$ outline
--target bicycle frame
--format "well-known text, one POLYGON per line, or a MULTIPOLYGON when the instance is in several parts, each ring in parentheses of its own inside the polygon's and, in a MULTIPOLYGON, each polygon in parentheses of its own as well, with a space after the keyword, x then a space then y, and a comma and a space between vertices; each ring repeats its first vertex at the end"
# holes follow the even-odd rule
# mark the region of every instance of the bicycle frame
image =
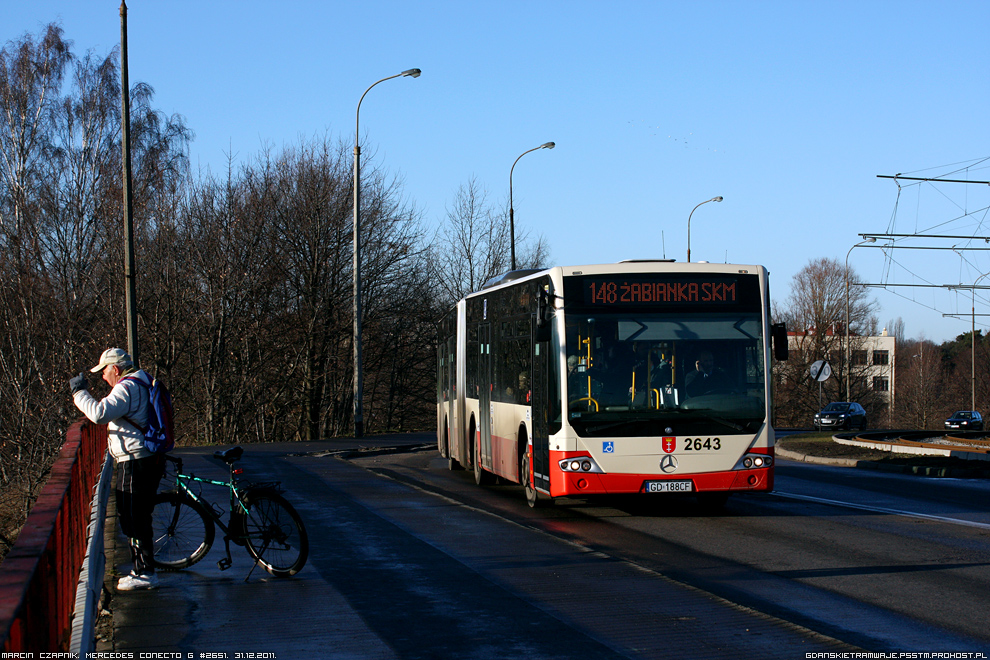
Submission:
POLYGON ((161 520, 163 544, 170 545, 175 537, 181 545, 193 541, 187 554, 174 555, 161 565, 170 569, 186 568, 206 556, 214 540, 214 530, 217 525, 223 532, 225 557, 216 563, 222 571, 232 566, 230 543, 244 547, 254 560, 252 571, 259 565, 275 577, 287 577, 295 574, 304 566, 308 553, 308 539, 302 519, 282 494, 284 490, 278 481, 262 482, 238 481, 244 470, 233 466, 245 453, 240 446, 214 452, 214 457, 228 464, 229 480, 203 478, 183 470, 182 459, 166 455, 166 460, 175 466, 168 468, 165 491, 156 499, 167 506, 161 512, 168 517, 161 520), (226 523, 223 508, 201 494, 203 484, 228 490, 230 509, 226 523), (198 533, 205 533, 200 543, 194 531, 192 538, 176 530, 184 511, 189 511, 194 518, 202 523, 198 533))
MULTIPOLYGON (((182 459, 166 455, 165 459, 177 465, 174 477, 177 489, 185 494, 194 501, 199 503, 228 537, 232 536, 233 525, 225 525, 222 518, 224 512, 218 512, 214 502, 207 500, 190 487, 190 483, 197 483, 228 488, 230 496, 230 511, 228 515, 233 515, 236 506, 240 514, 247 515, 248 511, 241 499, 246 489, 239 488, 236 477, 243 472, 240 468, 235 469, 233 463, 228 463, 230 477, 228 481, 201 478, 192 473, 183 473, 182 468, 182 459)), ((236 538, 240 538, 241 534, 237 533, 236 538)))

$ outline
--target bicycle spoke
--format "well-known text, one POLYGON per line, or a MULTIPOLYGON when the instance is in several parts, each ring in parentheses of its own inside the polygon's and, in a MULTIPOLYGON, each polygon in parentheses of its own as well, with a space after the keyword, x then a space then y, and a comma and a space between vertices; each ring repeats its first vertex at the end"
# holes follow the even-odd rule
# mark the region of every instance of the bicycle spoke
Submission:
POLYGON ((167 492, 158 494, 153 512, 154 546, 155 560, 159 567, 168 570, 188 567, 203 558, 211 547, 214 536, 213 523, 197 504, 177 493, 167 492))
MULTIPOLYGON (((230 469, 230 481, 198 478, 193 473, 183 473, 181 459, 168 459, 176 464, 175 484, 186 491, 159 493, 154 515, 156 561, 166 570, 186 567, 200 560, 208 551, 214 539, 214 520, 221 524, 222 510, 188 491, 189 484, 218 486, 229 489, 239 509, 231 510, 224 540, 245 547, 258 564, 275 577, 293 576, 304 566, 308 557, 308 537, 301 519, 296 511, 281 495, 277 484, 262 484, 246 487, 238 485, 233 465, 244 452, 239 446, 214 452, 214 456, 224 461, 230 469)), ((230 566, 229 544, 227 557, 220 562, 222 569, 230 566)))
POLYGON ((305 563, 308 553, 308 540, 301 520, 289 504, 280 496, 274 493, 249 493, 249 512, 245 519, 245 533, 248 550, 269 573, 278 576, 294 575, 305 563))

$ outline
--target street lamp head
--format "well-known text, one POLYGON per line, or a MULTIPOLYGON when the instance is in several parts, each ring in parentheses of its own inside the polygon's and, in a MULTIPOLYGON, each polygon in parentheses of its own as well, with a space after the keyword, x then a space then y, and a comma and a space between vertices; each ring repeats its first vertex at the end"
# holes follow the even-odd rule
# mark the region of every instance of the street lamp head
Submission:
POLYGON ((515 246, 514 223, 514 213, 512 201, 512 175, 515 166, 522 157, 527 154, 540 149, 552 149, 556 146, 554 142, 546 142, 537 147, 532 148, 524 152, 517 157, 510 169, 509 180, 509 215, 510 237, 510 267, 512 271, 516 270, 515 246))
POLYGON ((410 69, 402 72, 400 75, 406 77, 411 77, 416 78, 421 75, 421 70, 417 68, 413 68, 415 69, 410 69))
POLYGON ((723 201, 723 197, 721 196, 717 196, 713 198, 712 201, 718 202, 722 202, 723 201))

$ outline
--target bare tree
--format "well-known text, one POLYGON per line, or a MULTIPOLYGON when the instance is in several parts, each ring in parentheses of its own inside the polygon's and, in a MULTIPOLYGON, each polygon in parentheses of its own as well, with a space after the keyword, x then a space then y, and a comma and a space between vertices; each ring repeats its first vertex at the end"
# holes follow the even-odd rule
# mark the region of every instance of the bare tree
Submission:
MULTIPOLYGON (((112 328, 120 326, 122 268, 120 216, 119 114, 116 54, 74 58, 60 28, 50 24, 39 41, 27 36, 0 49, 0 420, 0 520, 21 519, 39 489, 61 444, 68 421, 77 415, 65 389, 65 378, 118 338, 112 328)), ((184 138, 180 122, 151 123, 138 121, 134 151, 138 161, 149 165, 138 169, 138 180, 148 183, 135 198, 141 208, 153 207, 149 196, 172 184, 167 180, 175 173, 157 166, 163 161, 157 154, 175 153, 175 144, 184 138), (164 130, 166 125, 181 129, 174 133, 164 130)), ((144 118, 160 117, 150 106, 150 87, 143 97, 144 118)), ((7 528, 0 529, 0 551, 8 546, 7 528)))
POLYGON ((478 290, 485 281, 507 270, 509 266, 509 226, 498 220, 498 216, 488 200, 488 192, 473 178, 460 186, 450 207, 446 208, 446 221, 436 232, 430 259, 438 289, 446 301, 452 303, 467 293, 478 290))
POLYGON ((898 318, 889 320, 885 329, 887 330, 889 335, 895 337, 895 341, 899 344, 906 341, 905 322, 901 317, 896 317, 898 318))
POLYGON ((905 342, 901 347, 897 361, 897 392, 895 407, 895 426, 922 430, 942 428, 942 422, 947 416, 947 405, 951 405, 948 394, 949 377, 943 357, 943 351, 932 342, 923 338, 919 340, 905 342))
POLYGON ((35 210, 35 193, 42 177, 41 173, 52 122, 66 68, 71 60, 70 43, 63 39, 61 28, 53 24, 48 26, 44 36, 37 42, 28 34, 18 41, 9 43, 0 52, 0 161, 0 179, 3 183, 0 211, 0 228, 5 256, 21 269, 32 258, 31 223, 35 210))
POLYGON ((967 410, 972 408, 985 413, 990 405, 990 341, 979 328, 975 333, 969 332, 959 335, 941 346, 948 375, 944 394, 945 406, 943 412, 947 415, 956 410, 967 410), (975 343, 975 360, 973 349, 975 343))
MULTIPOLYGON (((255 160, 221 178, 191 178, 186 150, 192 135, 179 115, 167 116, 153 107, 153 88, 140 82, 131 89, 131 133, 141 366, 166 379, 173 394, 180 444, 316 439, 346 432, 352 426, 352 177, 347 145, 326 139, 302 142, 297 148, 263 151, 255 160)), ((74 57, 59 28, 50 26, 40 41, 27 36, 0 50, 0 555, 6 552, 61 443, 68 423, 78 416, 66 389, 66 380, 110 345, 120 345, 124 321, 118 55, 74 57)), ((423 242, 419 212, 404 200, 401 182, 367 160, 362 172, 366 430, 420 429, 432 424, 436 346, 435 320, 442 310, 431 252, 423 242)), ((465 207, 461 212, 486 235, 478 242, 470 239, 460 252, 488 262, 465 275, 470 288, 507 267, 507 218, 482 199, 477 212, 465 207)), ((521 244, 524 263, 536 265, 547 257, 544 240, 521 244)), ((95 377, 90 384, 98 395, 104 385, 95 377)))
POLYGON ((859 280, 854 271, 835 259, 814 259, 794 276, 787 304, 783 309, 775 308, 775 317, 786 322, 793 339, 790 359, 776 368, 776 409, 781 425, 806 425, 819 407, 819 386, 827 400, 844 400, 846 389, 845 351, 846 319, 846 283, 849 282, 849 317, 850 353, 853 357, 849 379, 851 398, 863 404, 872 418, 877 419, 883 411, 884 402, 871 388, 865 375, 868 370, 865 360, 858 361, 854 358, 865 349, 864 337, 876 334, 877 320, 875 313, 877 305, 858 284, 859 280), (821 385, 810 377, 810 366, 819 359, 830 363, 834 376, 821 385))
POLYGON ((65 409, 56 398, 51 377, 54 347, 46 336, 52 325, 49 304, 52 289, 39 268, 40 228, 38 193, 44 183, 44 166, 58 94, 71 54, 60 29, 52 24, 37 42, 28 34, 0 50, 0 421, 0 555, 6 553, 58 448, 57 428, 65 409))
MULTIPOLYGON (((287 318, 296 329, 286 329, 297 353, 296 383, 293 387, 298 438, 315 440, 339 433, 347 424, 351 408, 350 374, 351 336, 351 290, 352 204, 351 162, 346 145, 340 142, 332 143, 326 139, 283 152, 275 161, 277 202, 272 209, 277 234, 275 244, 281 256, 279 274, 285 280, 288 314, 287 318)), ((362 234, 370 241, 373 230, 370 212, 365 211, 362 234)), ((363 199, 367 207, 373 208, 370 183, 364 190, 363 199)), ((375 277, 363 270, 365 289, 375 277)), ((366 178, 371 168, 365 167, 362 175, 366 178)))
MULTIPOLYGON (((488 191, 473 177, 458 189, 451 207, 446 209, 446 221, 436 232, 430 254, 433 276, 441 296, 448 306, 468 293, 478 290, 488 280, 507 271, 510 265, 510 239, 508 206, 498 207, 490 203, 488 191)), ((547 266, 550 256, 549 245, 542 235, 531 243, 528 231, 516 223, 518 268, 538 268, 547 266)))

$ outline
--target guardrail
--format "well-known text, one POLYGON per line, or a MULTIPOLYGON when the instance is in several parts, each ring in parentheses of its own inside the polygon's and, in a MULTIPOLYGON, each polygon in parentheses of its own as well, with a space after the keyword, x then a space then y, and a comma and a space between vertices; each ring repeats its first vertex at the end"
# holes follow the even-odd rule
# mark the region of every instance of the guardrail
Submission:
POLYGON ((87 535, 94 487, 103 468, 106 454, 107 427, 94 425, 84 418, 71 426, 58 458, 52 467, 49 479, 31 510, 17 540, 0 566, 0 652, 51 652, 68 650, 78 580, 87 548, 87 535))

